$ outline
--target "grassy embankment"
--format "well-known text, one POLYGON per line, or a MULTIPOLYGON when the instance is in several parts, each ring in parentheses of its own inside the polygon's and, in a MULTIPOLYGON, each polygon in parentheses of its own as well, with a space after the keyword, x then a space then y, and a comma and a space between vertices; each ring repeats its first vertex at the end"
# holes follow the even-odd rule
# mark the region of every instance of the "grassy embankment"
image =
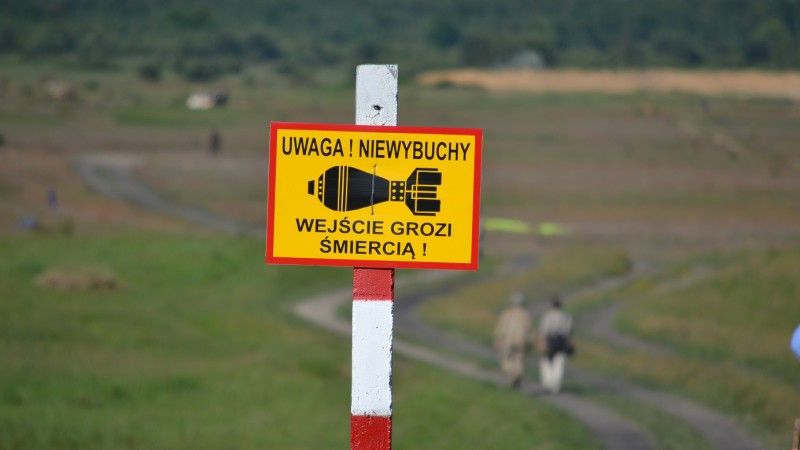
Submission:
MULTIPOLYGON (((296 320, 286 309, 293 298, 348 281, 348 271, 263 266, 259 241, 228 238, 165 237, 151 234, 100 238, 22 237, 0 241, 0 337, 0 446, 4 448, 343 448, 349 436, 349 347, 346 340, 335 339, 296 320), (117 275, 122 287, 113 291, 57 292, 35 287, 34 280, 44 269, 98 266, 117 275)), ((585 447, 590 438, 580 426, 538 402, 400 359, 396 364, 395 384, 396 448, 528 448, 565 449, 585 447)))
MULTIPOLYGON (((735 98, 706 98, 682 95, 494 94, 478 90, 421 88, 405 85, 400 92, 401 124, 478 126, 485 130, 484 212, 533 222, 543 220, 592 225, 586 230, 610 230, 608 235, 629 241, 643 237, 668 243, 665 252, 672 250, 676 233, 700 246, 724 237, 726 245, 740 245, 743 236, 776 238, 799 224, 796 143, 800 135, 797 104, 788 101, 735 98)), ((58 76, 72 81, 78 89, 78 102, 61 104, 47 100, 37 89, 37 79, 53 68, 14 66, 3 68, 9 80, 0 109, 8 150, 0 155, 8 161, 92 151, 118 150, 153 157, 139 175, 172 198, 255 221, 263 218, 266 121, 352 122, 352 85, 294 89, 285 81, 253 68, 203 87, 225 87, 232 92, 227 109, 194 113, 182 107, 187 94, 200 87, 169 77, 154 86, 136 79, 128 72, 59 71, 58 76), (204 156, 206 138, 211 128, 221 128, 225 149, 218 162, 204 156), (203 160, 188 169, 185 162, 203 160)), ((659 361, 647 355, 621 353, 592 342, 581 343, 581 356, 575 361, 618 373, 633 373, 642 380, 694 396, 725 410, 742 413, 776 436, 784 410, 772 407, 772 397, 788 405, 797 389, 776 391, 775 373, 786 368, 768 369, 769 377, 761 379, 728 364, 730 353, 716 354, 719 344, 716 340, 711 351, 707 345, 679 349, 689 357, 659 361), (736 395, 717 380, 747 378, 736 395)), ((459 306, 459 316, 437 315, 440 325, 459 328, 487 341, 495 315, 511 287, 504 282, 484 294, 499 302, 487 308, 476 293, 474 314, 469 302, 451 301, 459 306)), ((7 322, 35 330, 18 312, 34 298, 52 296, 30 287, 31 270, 1 280, 12 295, 2 295, 7 322)), ((2 199, 9 204, 44 202, 43 187, 52 183, 44 169, 39 179, 3 177, 8 186, 2 199), (36 185, 41 191, 28 191, 24 184, 36 185)), ((489 252, 538 246, 534 239, 487 237, 489 252)), ((79 203, 90 197, 84 190, 66 191, 61 200, 81 217, 79 203)), ((17 248, 3 264, 15 268, 29 251, 17 248)), ((741 354, 742 364, 754 371, 752 355, 741 354)), ((66 248, 60 243, 50 252, 57 256, 66 248)), ((142 292, 109 295, 140 298, 142 292)), ((92 296, 64 295, 85 302, 92 296)), ((35 355, 18 347, 12 354, 35 355)), ((166 294, 150 291, 146 294, 165 299, 166 294)), ((267 289, 247 279, 252 289, 267 289)), ((88 434, 104 435, 87 425, 88 434)), ((221 287, 214 295, 230 297, 221 287)), ((16 340, 9 338, 3 344, 9 348, 16 340)), ((641 293, 646 294, 649 288, 644 282, 641 293)), ((582 256, 574 259, 579 270, 582 256)))

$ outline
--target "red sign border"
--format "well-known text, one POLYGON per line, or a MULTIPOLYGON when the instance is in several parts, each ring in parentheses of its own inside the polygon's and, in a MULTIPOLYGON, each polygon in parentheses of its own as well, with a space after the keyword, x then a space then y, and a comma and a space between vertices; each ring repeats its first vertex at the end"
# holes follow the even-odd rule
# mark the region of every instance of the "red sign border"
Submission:
POLYGON ((265 263, 272 264, 308 265, 349 267, 388 268, 471 270, 478 270, 480 210, 482 147, 482 130, 475 128, 432 127, 412 126, 384 126, 282 122, 270 122, 267 214, 265 263), (338 131, 392 133, 422 133, 446 135, 472 135, 475 139, 476 146, 474 170, 472 249, 471 262, 465 263, 365 260, 345 259, 277 257, 272 252, 274 245, 274 205, 277 135, 279 129, 325 131, 338 131))

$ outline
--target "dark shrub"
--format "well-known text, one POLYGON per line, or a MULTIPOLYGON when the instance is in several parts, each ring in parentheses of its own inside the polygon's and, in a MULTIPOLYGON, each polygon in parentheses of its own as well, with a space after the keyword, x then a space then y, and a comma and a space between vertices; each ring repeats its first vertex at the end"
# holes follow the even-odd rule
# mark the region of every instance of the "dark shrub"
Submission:
POLYGON ((161 80, 162 74, 162 68, 160 64, 153 62, 149 62, 141 65, 137 70, 139 77, 145 81, 153 83, 161 80))

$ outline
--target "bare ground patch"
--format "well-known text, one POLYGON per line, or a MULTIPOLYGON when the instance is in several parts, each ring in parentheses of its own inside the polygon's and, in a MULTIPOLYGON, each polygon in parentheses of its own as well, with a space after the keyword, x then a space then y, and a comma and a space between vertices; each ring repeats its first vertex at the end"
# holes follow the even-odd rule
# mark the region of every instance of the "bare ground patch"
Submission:
POLYGON ((106 290, 115 290, 119 289, 121 285, 117 276, 111 270, 100 268, 76 268, 72 269, 58 268, 53 268, 45 271, 38 276, 34 281, 38 287, 45 289, 60 291, 83 291, 106 290))
POLYGON ((730 71, 644 70, 640 71, 586 70, 506 70, 458 69, 423 73, 416 81, 428 86, 449 85, 478 87, 492 91, 511 91, 564 93, 575 92, 629 93, 642 91, 665 92, 681 92, 711 96, 724 95, 747 95, 800 100, 800 72, 730 71))
POLYGON ((72 170, 69 155, 35 149, 5 148, 0 153, 0 180, 7 187, 5 195, 0 196, 0 234, 7 234, 21 230, 19 222, 26 218, 35 218, 37 222, 44 224, 57 223, 68 219, 77 234, 93 233, 104 230, 126 228, 177 232, 185 229, 183 224, 140 209, 122 202, 96 195, 87 189, 83 182, 72 170), (51 187, 57 194, 58 208, 54 210, 48 206, 48 191, 51 187))

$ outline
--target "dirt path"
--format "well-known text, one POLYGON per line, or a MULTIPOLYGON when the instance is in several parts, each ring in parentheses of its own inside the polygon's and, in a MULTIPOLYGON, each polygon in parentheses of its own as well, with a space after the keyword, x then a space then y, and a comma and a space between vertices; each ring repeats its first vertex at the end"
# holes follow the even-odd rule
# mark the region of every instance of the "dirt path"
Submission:
POLYGON ((131 203, 140 207, 168 216, 180 219, 209 228, 231 234, 258 236, 264 236, 263 228, 242 224, 230 218, 215 214, 209 211, 175 203, 161 196, 135 178, 132 171, 143 164, 142 158, 113 155, 92 154, 80 156, 73 161, 73 168, 91 190, 103 196, 131 203))
MULTIPOLYGON (((606 392, 621 396, 661 411, 685 423, 694 429, 714 448, 721 450, 763 450, 762 446, 732 420, 717 412, 684 398, 642 387, 618 378, 610 378, 578 367, 569 367, 567 380, 596 392, 606 392)), ((457 335, 433 328, 421 321, 416 311, 423 302, 434 297, 440 291, 450 291, 464 287, 452 283, 426 292, 412 294, 409 298, 399 297, 396 303, 398 330, 424 340, 428 343, 462 355, 486 361, 495 359, 492 349, 457 335)), ((646 270, 643 264, 635 264, 633 269, 623 276, 602 279, 567 293, 561 298, 566 304, 589 294, 594 295, 612 290, 634 279, 646 270)), ((582 418, 579 411, 567 409, 562 408, 594 430, 587 422, 601 419, 592 415, 582 418)), ((571 395, 563 403, 560 399, 564 394, 544 399, 560 407, 568 405, 574 400, 571 395)), ((603 309, 585 314, 581 319, 589 323, 597 319, 596 313, 607 314, 603 309)), ((531 310, 541 312, 548 306, 545 299, 532 304, 531 310)), ((597 436, 608 448, 647 448, 609 446, 613 440, 597 436)), ((651 344, 625 336, 640 348, 651 344)), ((675 288, 689 283, 682 279, 666 287, 675 288)), ((584 401, 583 408, 590 408, 589 402, 584 401)), ((613 320, 608 324, 613 330, 613 320)), ((606 409, 602 414, 610 413, 606 409)))
MULTIPOLYGON (((620 332, 616 326, 616 320, 622 310, 630 302, 626 300, 615 300, 590 309, 577 318, 577 328, 588 335, 620 349, 644 351, 654 355, 671 356, 676 354, 673 349, 620 332)), ((707 279, 717 272, 708 266, 697 266, 687 275, 666 281, 660 284, 654 289, 653 294, 662 294, 688 287, 707 279)), ((572 298, 579 298, 586 293, 577 295, 572 298)))
MULTIPOLYGON (((584 399, 577 395, 566 393, 555 396, 543 396, 542 399, 562 410, 584 424, 605 448, 623 450, 647 450, 656 448, 652 438, 647 431, 601 404, 584 399)), ((502 387, 506 386, 505 378, 499 371, 482 368, 478 364, 483 357, 493 357, 492 350, 467 342, 464 347, 471 352, 478 352, 482 356, 477 360, 459 358, 411 343, 404 339, 395 336, 393 347, 395 352, 406 357, 438 367, 458 375, 502 387)), ((350 338, 350 324, 338 316, 337 310, 351 298, 349 288, 339 291, 323 295, 297 303, 293 310, 297 315, 318 326, 346 338, 350 338)), ((536 384, 528 382, 520 391, 529 396, 540 396, 544 394, 536 384)), ((411 298, 398 298, 396 301, 398 316, 407 310, 398 306, 411 298)), ((398 318, 397 322, 398 328, 404 328, 405 320, 398 318)), ((398 286, 402 290, 403 283, 398 280, 398 286)), ((422 281, 415 278, 414 283, 422 281)), ((448 278, 445 285, 453 278, 448 278)), ((453 350, 445 345, 446 350, 453 350)))
MULTIPOLYGON (((424 274, 428 281, 440 281, 437 287, 400 296, 396 301, 397 327, 401 335, 410 334, 427 345, 421 346, 400 338, 395 339, 394 348, 401 355, 445 369, 456 374, 500 386, 506 384, 499 371, 482 368, 479 363, 494 360, 493 351, 486 346, 431 327, 420 320, 416 312, 419 305, 440 293, 457 289, 477 280, 434 272, 424 274)), ((199 209, 176 204, 160 196, 133 176, 132 171, 141 161, 130 158, 89 155, 75 159, 74 168, 90 189, 102 195, 132 203, 144 208, 229 233, 261 236, 263 230, 199 209)), ((762 450, 761 446, 729 419, 690 400, 640 387, 618 379, 610 379, 588 371, 570 368, 569 375, 571 381, 596 390, 615 393, 665 412, 691 425, 715 448, 722 450, 762 450)), ((624 450, 644 450, 656 448, 652 435, 637 424, 603 405, 570 393, 539 397, 563 410, 584 424, 605 448, 624 450)), ((299 302, 293 310, 296 314, 322 328, 346 337, 350 335, 350 324, 338 317, 337 309, 350 300, 350 289, 344 289, 299 302)), ((614 288, 638 276, 639 270, 635 267, 631 272, 621 277, 603 279, 565 295, 567 302, 585 295, 603 292, 614 288)), ((600 309, 581 318, 589 323, 602 322, 600 337, 606 339, 613 334, 614 311, 608 312, 600 309)), ((543 394, 536 384, 527 381, 522 390, 525 395, 538 396, 543 394)), ((506 270, 513 271, 532 262, 517 259, 506 270)), ((545 302, 539 302, 533 309, 540 312, 545 302)), ((398 279, 399 292, 407 281, 398 279)))

